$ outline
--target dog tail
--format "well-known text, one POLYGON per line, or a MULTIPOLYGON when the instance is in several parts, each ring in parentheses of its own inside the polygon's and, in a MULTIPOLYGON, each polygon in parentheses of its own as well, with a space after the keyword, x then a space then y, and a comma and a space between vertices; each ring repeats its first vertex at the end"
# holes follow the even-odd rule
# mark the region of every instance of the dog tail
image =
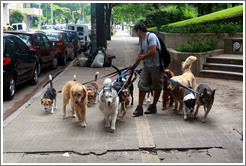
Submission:
POLYGON ((103 83, 105 85, 113 83, 112 82, 112 80, 110 78, 106 78, 103 83))
POLYGON ((76 75, 74 75, 73 80, 76 81, 77 81, 76 75))
POLYGON ((52 77, 53 76, 49 75, 50 85, 51 88, 53 88, 52 77))
POLYGON ((183 71, 190 70, 192 63, 198 59, 194 56, 190 56, 182 63, 182 67, 183 71))
POLYGON ((99 74, 99 72, 96 72, 95 75, 95 80, 97 83, 97 78, 99 74))
POLYGON ((132 84, 137 78, 137 72, 134 72, 134 77, 131 82, 132 84))

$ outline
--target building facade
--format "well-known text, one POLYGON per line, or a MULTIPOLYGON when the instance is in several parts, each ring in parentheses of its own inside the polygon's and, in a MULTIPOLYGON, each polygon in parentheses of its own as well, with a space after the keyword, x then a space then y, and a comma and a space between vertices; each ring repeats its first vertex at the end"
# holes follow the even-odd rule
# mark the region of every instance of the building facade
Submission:
POLYGON ((12 10, 18 10, 24 13, 25 17, 23 23, 26 23, 27 27, 30 28, 31 28, 31 19, 34 17, 40 18, 39 17, 40 14, 42 17, 42 11, 43 10, 39 9, 39 4, 37 3, 13 3, 9 2, 11 3, 3 3, 3 20, 2 25, 5 25, 10 22, 10 14, 12 10))

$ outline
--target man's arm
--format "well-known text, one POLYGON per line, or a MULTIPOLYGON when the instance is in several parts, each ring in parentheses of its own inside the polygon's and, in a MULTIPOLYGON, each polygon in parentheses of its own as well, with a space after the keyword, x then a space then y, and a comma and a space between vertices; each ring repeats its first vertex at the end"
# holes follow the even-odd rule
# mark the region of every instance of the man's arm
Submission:
POLYGON ((149 47, 149 51, 145 54, 139 54, 138 57, 140 60, 143 60, 147 58, 155 55, 156 53, 156 45, 152 45, 149 47))

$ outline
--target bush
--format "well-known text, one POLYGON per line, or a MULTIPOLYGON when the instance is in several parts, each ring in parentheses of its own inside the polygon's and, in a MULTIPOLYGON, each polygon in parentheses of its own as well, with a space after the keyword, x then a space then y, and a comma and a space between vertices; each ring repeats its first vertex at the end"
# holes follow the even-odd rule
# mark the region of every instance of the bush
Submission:
POLYGON ((192 24, 185 26, 180 27, 166 26, 160 28, 160 31, 170 33, 218 33, 242 33, 243 31, 243 22, 241 21, 237 21, 239 22, 221 23, 211 23, 203 25, 199 24, 192 25, 192 24))
POLYGON ((176 47, 174 47, 174 50, 182 52, 204 52, 208 51, 215 50, 217 45, 217 41, 214 37, 210 37, 206 38, 202 36, 195 34, 197 35, 191 36, 191 37, 188 41, 181 45, 176 47))
POLYGON ((190 11, 186 10, 179 10, 175 8, 174 8, 170 10, 166 10, 162 11, 160 10, 153 13, 147 16, 145 21, 144 22, 147 27, 154 27, 156 26, 158 30, 162 25, 171 23, 187 19, 189 19, 196 16, 190 11))
POLYGON ((17 23, 22 23, 23 19, 24 21, 24 16, 25 16, 21 11, 17 10, 13 10, 11 13, 11 15, 10 24, 17 23))

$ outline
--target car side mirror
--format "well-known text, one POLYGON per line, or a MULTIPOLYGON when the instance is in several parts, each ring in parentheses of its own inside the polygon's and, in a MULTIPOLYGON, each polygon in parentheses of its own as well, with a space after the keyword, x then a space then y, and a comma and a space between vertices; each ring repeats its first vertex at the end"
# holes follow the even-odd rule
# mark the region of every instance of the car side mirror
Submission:
POLYGON ((36 50, 32 49, 30 51, 31 55, 35 55, 36 54, 36 50))

